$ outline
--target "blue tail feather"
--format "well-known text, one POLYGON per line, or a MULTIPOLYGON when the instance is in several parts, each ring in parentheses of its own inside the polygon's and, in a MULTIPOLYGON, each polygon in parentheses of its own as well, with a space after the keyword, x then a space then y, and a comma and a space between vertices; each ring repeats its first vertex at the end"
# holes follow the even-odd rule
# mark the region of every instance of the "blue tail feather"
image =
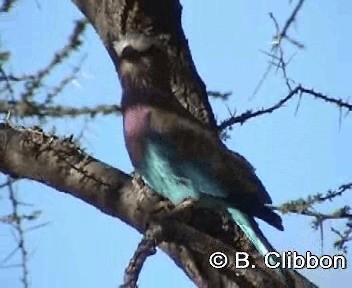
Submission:
MULTIPOLYGON (((275 250, 271 245, 259 228, 253 217, 249 216, 230 204, 225 197, 226 193, 223 193, 219 184, 213 177, 209 177, 209 172, 200 163, 196 162, 178 161, 174 151, 171 146, 161 143, 159 138, 154 138, 147 147, 146 153, 142 162, 137 170, 142 176, 145 182, 156 191, 177 205, 185 199, 190 198, 198 200, 201 206, 211 208, 219 208, 228 212, 233 220, 239 227, 263 258, 268 252, 274 252, 275 250)), ((279 216, 275 221, 275 214, 270 214, 270 209, 266 207, 262 214, 258 215, 264 220, 269 217, 271 223, 277 223, 276 227, 281 230, 282 225, 279 216)), ((302 280, 305 288, 316 288, 317 286, 300 275, 302 280)), ((281 268, 276 268, 275 270, 279 276, 285 281, 284 273, 281 268)), ((270 264, 276 264, 277 260, 273 256, 269 258, 270 264)), ((291 269, 287 272, 295 274, 298 273, 291 269)))
POLYGON ((264 235, 257 235, 259 231, 262 234, 259 229, 254 227, 255 224, 253 219, 251 219, 245 214, 239 210, 235 208, 231 207, 228 207, 227 210, 230 214, 235 223, 239 226, 244 233, 249 239, 261 255, 264 256, 268 253, 273 251, 272 247, 269 243, 264 237, 264 235))
MULTIPOLYGON (((267 253, 275 251, 275 250, 271 245, 257 226, 255 221, 239 210, 235 208, 231 207, 227 207, 227 210, 231 216, 234 221, 248 238, 262 256, 265 256, 267 253)), ((306 288, 318 288, 318 286, 311 282, 296 271, 292 269, 287 269, 289 273, 298 274, 301 280, 305 281, 304 286, 306 288)), ((274 270, 282 277, 284 276, 283 273, 282 268, 278 268, 274 270)), ((273 264, 277 263, 278 260, 270 257, 269 260, 273 264)))
MULTIPOLYGON (((257 225, 254 219, 250 218, 250 217, 241 211, 235 208, 231 207, 227 207, 227 210, 231 216, 233 220, 240 228, 257 250, 263 257, 270 252, 274 252, 275 251, 269 242, 265 237, 257 225)), ((278 276, 283 277, 283 273, 280 267, 274 270, 280 275, 278 276)), ((269 260, 272 265, 276 264, 277 260, 270 256, 269 260)))

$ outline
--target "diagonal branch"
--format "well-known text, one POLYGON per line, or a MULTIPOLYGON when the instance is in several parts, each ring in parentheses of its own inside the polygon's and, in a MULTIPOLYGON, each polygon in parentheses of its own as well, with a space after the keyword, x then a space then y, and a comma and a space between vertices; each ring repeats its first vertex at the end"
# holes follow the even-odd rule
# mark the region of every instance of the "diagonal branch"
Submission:
POLYGON ((303 287, 304 278, 295 273, 288 272, 286 276, 287 285, 282 282, 275 273, 264 265, 262 259, 240 230, 219 213, 202 208, 192 209, 183 215, 176 218, 163 218, 163 212, 156 212, 162 199, 138 181, 134 180, 123 172, 87 155, 69 139, 59 139, 54 136, 49 136, 37 129, 17 129, 5 124, 0 124, 0 171, 13 177, 31 179, 37 181, 80 199, 94 206, 105 213, 119 218, 142 233, 146 232, 148 224, 156 220, 161 223, 162 235, 160 246, 191 279, 200 287, 259 287, 303 287), (257 269, 240 269, 233 265, 218 270, 211 267, 208 262, 208 257, 216 251, 221 251, 229 257, 231 264, 235 258, 236 252, 240 251, 249 253, 250 262, 256 265, 257 269))
MULTIPOLYGON (((291 271, 284 277, 286 283, 282 283, 282 279, 277 279, 277 274, 263 265, 261 258, 236 225, 227 222, 226 218, 213 211, 202 209, 193 209, 188 213, 192 216, 178 220, 162 221, 164 241, 160 245, 187 275, 200 287, 303 287, 307 284, 307 280, 298 274, 291 271), (216 251, 224 251, 233 261, 236 251, 248 251, 252 262, 256 264, 257 269, 238 269, 234 264, 222 269, 215 269, 209 265, 209 256, 216 251)), ((181 23, 181 14, 182 8, 178 0, 74 0, 75 4, 89 20, 101 38, 116 68, 119 66, 113 47, 113 41, 117 41, 127 33, 145 33, 159 39, 167 51, 171 74, 169 85, 171 90, 180 103, 195 117, 213 129, 214 133, 218 133, 216 123, 208 99, 204 83, 196 71, 181 23)), ((160 198, 155 202, 147 204, 144 200, 140 202, 137 211, 142 214, 142 223, 150 222, 154 217, 146 207, 151 207, 160 202, 160 198)), ((128 217, 121 215, 117 216, 133 224, 138 222, 129 219, 133 214, 128 217)), ((145 233, 145 225, 138 224, 136 228, 145 233)), ((135 203, 130 207, 126 206, 125 210, 134 211, 135 203)), ((139 196, 135 193, 134 200, 138 202, 139 196)), ((119 197, 119 205, 121 204, 123 197, 119 197)))
POLYGON ((273 113, 275 111, 283 107, 285 103, 286 103, 294 97, 298 95, 300 97, 305 94, 305 95, 312 96, 317 99, 322 100, 328 103, 333 104, 340 109, 344 109, 348 112, 352 112, 352 103, 347 103, 349 102, 343 100, 330 97, 319 92, 314 91, 313 89, 309 89, 299 85, 291 90, 287 96, 281 99, 275 104, 267 108, 263 108, 256 111, 249 110, 237 116, 233 116, 221 122, 217 129, 223 130, 235 124, 242 124, 247 121, 253 118, 267 114, 273 113))
POLYGON ((72 0, 75 4, 89 20, 98 33, 110 55, 116 68, 118 63, 114 52, 112 43, 127 33, 144 33, 151 34, 159 39, 165 44, 171 65, 170 87, 174 94, 182 105, 201 121, 206 123, 216 131, 216 121, 209 103, 205 85, 199 75, 193 62, 187 40, 181 25, 181 15, 182 9, 179 0, 99 0, 95 1, 89 0, 72 0))
POLYGON ((298 13, 301 9, 305 1, 306 0, 299 0, 294 9, 292 13, 287 20, 285 24, 283 29, 282 30, 279 34, 281 39, 284 38, 288 38, 288 40, 290 39, 287 34, 288 31, 291 26, 295 21, 298 13))

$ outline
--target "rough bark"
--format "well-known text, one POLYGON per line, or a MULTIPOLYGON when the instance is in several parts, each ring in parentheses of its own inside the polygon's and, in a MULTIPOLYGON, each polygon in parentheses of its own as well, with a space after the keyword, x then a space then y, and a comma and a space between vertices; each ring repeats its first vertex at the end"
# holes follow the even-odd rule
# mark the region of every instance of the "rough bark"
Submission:
MULTIPOLYGON (((261 258, 239 230, 225 217, 213 211, 195 207, 173 217, 164 217, 169 212, 168 208, 162 209, 154 209, 160 207, 160 203, 167 203, 137 179, 131 177, 123 172, 85 154, 69 139, 62 139, 44 134, 41 130, 34 129, 18 129, 6 124, 0 124, 0 171, 13 177, 29 179, 37 181, 52 187, 62 192, 68 193, 94 206, 107 214, 119 218, 142 233, 146 232, 148 226, 156 223, 161 226, 161 241, 160 246, 190 278, 198 287, 304 287, 297 285, 293 286, 292 274, 287 277, 287 286, 279 279, 274 271, 269 269, 264 266, 261 258), (228 255, 230 260, 228 267, 218 270, 211 267, 208 261, 209 255, 216 251, 221 251, 228 255), (232 265, 236 252, 247 252, 251 255, 249 260, 258 268, 254 269, 239 269, 232 265)), ((162 206, 172 208, 172 203, 162 206)))
MULTIPOLYGON (((161 228, 161 247, 189 277, 198 287, 304 287, 301 276, 294 273, 286 273, 284 283, 273 270, 266 268, 258 254, 240 230, 224 216, 212 211, 195 207, 175 217, 164 217, 166 208, 156 210, 162 199, 136 179, 85 154, 73 143, 68 139, 59 139, 45 135, 41 130, 17 129, 5 124, 0 124, 0 171, 13 176, 38 181, 85 201, 108 214, 121 219, 142 233, 146 232, 148 226, 157 223, 161 228), (221 251, 227 254, 232 264, 236 252, 241 251, 250 253, 250 262, 256 265, 256 269, 237 269, 233 264, 222 269, 216 269, 209 265, 208 258, 214 251, 221 251)), ((111 52, 112 43, 125 33, 138 32, 150 33, 165 41, 173 70, 173 76, 170 80, 170 87, 183 106, 200 120, 206 123, 216 131, 216 124, 207 98, 205 86, 195 69, 181 25, 181 7, 178 0, 73 0, 78 8, 85 14, 100 36, 115 65, 116 63, 115 54, 111 52)))
POLYGON ((172 66, 172 76, 170 79, 170 86, 174 94, 183 106, 191 112, 196 117, 202 121, 208 123, 212 128, 216 129, 216 123, 208 99, 205 86, 197 72, 192 59, 187 40, 184 34, 181 24, 181 14, 182 8, 179 1, 170 0, 75 0, 73 1, 92 24, 102 40, 111 57, 116 68, 117 63, 115 54, 112 50, 112 42, 118 40, 120 36, 129 33, 146 33, 157 37, 162 40, 167 48, 169 58, 169 62, 172 66))

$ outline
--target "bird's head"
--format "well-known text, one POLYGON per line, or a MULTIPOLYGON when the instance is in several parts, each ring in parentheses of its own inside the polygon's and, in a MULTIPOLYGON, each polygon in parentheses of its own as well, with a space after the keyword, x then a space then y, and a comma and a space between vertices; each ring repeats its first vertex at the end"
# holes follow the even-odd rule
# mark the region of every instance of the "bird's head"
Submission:
POLYGON ((168 89, 170 73, 169 69, 167 52, 165 47, 160 40, 143 34, 127 34, 119 39, 119 41, 113 42, 113 47, 118 59, 118 71, 121 82, 124 89, 132 89, 149 88, 161 90, 168 89))

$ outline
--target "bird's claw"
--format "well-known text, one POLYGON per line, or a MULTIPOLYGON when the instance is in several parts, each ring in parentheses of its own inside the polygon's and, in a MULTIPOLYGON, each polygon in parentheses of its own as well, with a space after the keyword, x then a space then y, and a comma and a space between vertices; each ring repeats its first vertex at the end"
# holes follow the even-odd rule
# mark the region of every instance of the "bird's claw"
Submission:
POLYGON ((169 216, 175 216, 184 214, 185 212, 191 210, 196 204, 197 206, 197 200, 193 198, 187 198, 182 201, 182 202, 175 206, 175 208, 170 212, 169 216))
POLYGON ((161 212, 165 212, 170 213, 171 210, 172 212, 172 204, 169 200, 165 199, 160 201, 155 205, 153 207, 151 212, 154 214, 157 214, 161 212))
POLYGON ((190 208, 196 205, 197 201, 196 199, 192 198, 187 198, 185 199, 173 209, 175 210, 173 211, 178 210, 182 210, 190 208))

